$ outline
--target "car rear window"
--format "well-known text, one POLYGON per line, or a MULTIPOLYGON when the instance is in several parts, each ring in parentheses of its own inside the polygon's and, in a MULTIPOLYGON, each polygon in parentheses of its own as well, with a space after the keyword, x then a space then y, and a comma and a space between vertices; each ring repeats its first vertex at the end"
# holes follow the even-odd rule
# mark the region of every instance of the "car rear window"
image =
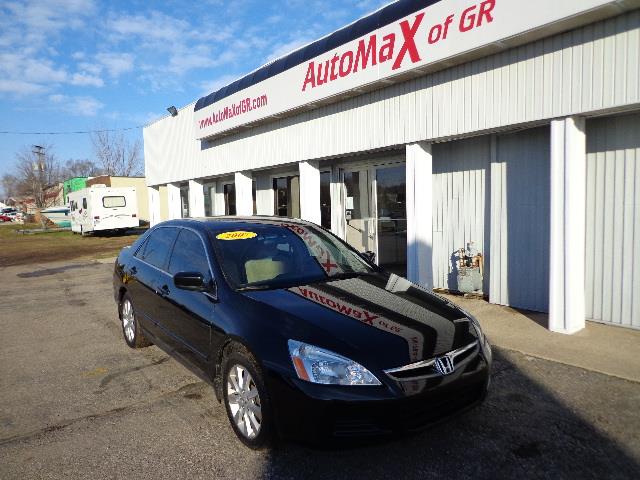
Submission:
POLYGON ((163 228, 159 228, 152 232, 144 247, 137 256, 142 260, 160 269, 165 270, 166 265, 169 253, 173 245, 178 233, 178 229, 165 227, 163 228))
POLYGON ((126 207, 126 200, 124 196, 107 196, 102 198, 103 207, 107 208, 111 208, 126 207))
POLYGON ((169 273, 174 274, 180 272, 196 272, 205 276, 209 276, 209 265, 203 243, 198 235, 193 231, 182 229, 176 242, 175 243, 169 264, 169 273))

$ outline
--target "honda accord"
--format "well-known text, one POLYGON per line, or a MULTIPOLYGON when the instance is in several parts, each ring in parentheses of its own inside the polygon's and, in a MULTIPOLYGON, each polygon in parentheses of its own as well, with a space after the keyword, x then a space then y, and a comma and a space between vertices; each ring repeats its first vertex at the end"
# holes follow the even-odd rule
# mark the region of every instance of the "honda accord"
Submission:
POLYGON ((134 349, 156 344, 211 384, 218 401, 224 403, 231 426, 242 442, 252 448, 262 448, 278 437, 316 441, 323 438, 380 436, 419 430, 481 403, 489 386, 492 350, 475 318, 433 293, 377 266, 372 254, 361 254, 328 231, 304 221, 271 217, 221 217, 212 219, 188 219, 165 222, 152 228, 116 258, 114 276, 114 293, 126 343, 134 349))

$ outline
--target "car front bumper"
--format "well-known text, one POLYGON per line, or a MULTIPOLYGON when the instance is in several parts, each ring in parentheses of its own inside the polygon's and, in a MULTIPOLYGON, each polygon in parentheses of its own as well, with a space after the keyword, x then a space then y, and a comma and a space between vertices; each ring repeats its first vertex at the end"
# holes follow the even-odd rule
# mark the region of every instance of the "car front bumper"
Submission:
POLYGON ((486 396, 490 378, 491 358, 487 361, 482 355, 478 355, 478 361, 451 378, 442 378, 430 382, 403 384, 385 379, 386 385, 378 387, 343 387, 319 385, 274 374, 268 375, 268 388, 278 431, 281 437, 311 442, 328 438, 362 438, 386 436, 419 431, 463 412, 481 403, 486 396))

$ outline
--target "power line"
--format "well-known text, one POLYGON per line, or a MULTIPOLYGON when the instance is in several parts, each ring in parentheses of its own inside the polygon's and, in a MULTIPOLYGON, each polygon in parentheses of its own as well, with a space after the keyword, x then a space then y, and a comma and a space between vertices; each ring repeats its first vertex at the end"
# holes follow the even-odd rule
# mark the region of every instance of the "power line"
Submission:
POLYGON ((12 131, 0 131, 0 135, 73 135, 80 134, 103 133, 112 132, 129 131, 142 128, 146 125, 141 125, 137 126, 123 128, 95 130, 79 131, 55 132, 34 132, 12 131))

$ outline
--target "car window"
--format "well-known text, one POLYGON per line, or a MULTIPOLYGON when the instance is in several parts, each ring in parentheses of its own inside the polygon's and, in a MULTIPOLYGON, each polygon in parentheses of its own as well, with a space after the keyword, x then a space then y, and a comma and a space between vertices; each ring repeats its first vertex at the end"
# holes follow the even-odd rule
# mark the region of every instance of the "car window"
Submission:
POLYGON ((169 253, 178 233, 178 229, 174 228, 159 228, 152 232, 139 258, 148 263, 161 269, 165 269, 169 253))
POLYGON ((144 257, 144 253, 146 246, 148 242, 148 238, 141 242, 141 243, 136 250, 134 255, 136 258, 143 259, 144 257))
POLYGON ((190 230, 182 229, 174 246, 169 265, 169 273, 174 274, 180 272, 197 272, 207 276, 209 275, 209 266, 204 246, 199 236, 194 232, 190 230))

